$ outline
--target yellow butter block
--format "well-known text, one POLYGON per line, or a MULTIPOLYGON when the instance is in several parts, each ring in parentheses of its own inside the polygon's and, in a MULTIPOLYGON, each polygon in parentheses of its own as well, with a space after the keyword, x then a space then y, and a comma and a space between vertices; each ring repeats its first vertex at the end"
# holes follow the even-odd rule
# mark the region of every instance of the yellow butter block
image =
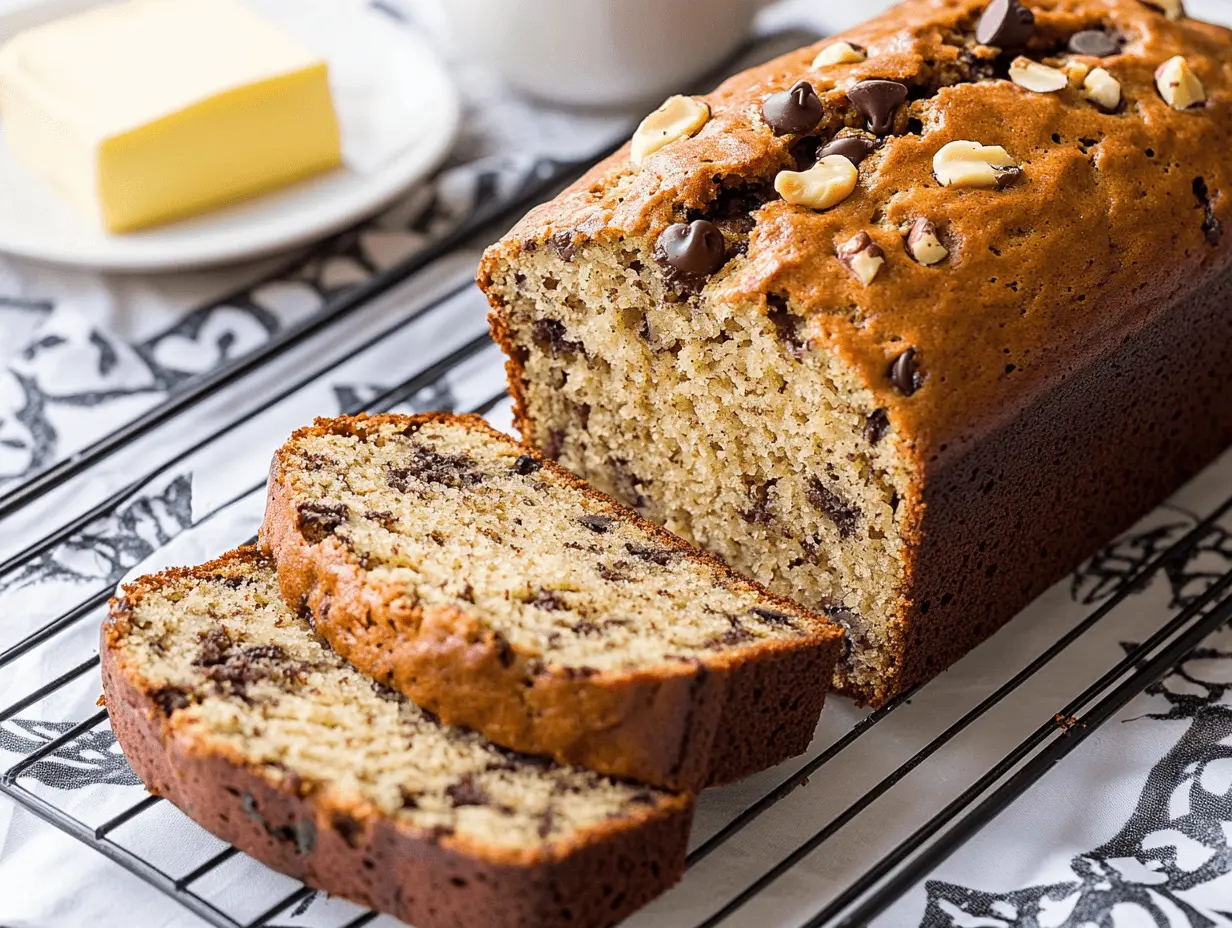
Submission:
POLYGON ((80 212, 111 232, 132 231, 242 200, 338 165, 341 161, 339 128, 330 93, 326 63, 235 0, 130 0, 34 28, 16 36, 0 49, 0 115, 7 144, 22 163, 53 186, 80 212))

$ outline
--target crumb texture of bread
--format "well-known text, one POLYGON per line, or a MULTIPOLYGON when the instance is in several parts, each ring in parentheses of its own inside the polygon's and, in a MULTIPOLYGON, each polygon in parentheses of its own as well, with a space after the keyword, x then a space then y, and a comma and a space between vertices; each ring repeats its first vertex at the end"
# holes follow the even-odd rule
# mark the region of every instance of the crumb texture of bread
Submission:
POLYGON ((627 147, 600 164, 553 201, 536 208, 486 254, 477 278, 490 300, 493 334, 506 351, 517 424, 525 440, 593 484, 775 591, 827 615, 847 629, 849 646, 834 679, 842 690, 879 704, 946 667, 1232 442, 1232 392, 1224 360, 1232 349, 1232 160, 1232 33, 1138 0, 1040 0, 1006 5, 1018 26, 984 22, 987 35, 1016 47, 987 46, 976 39, 988 0, 911 0, 841 36, 859 54, 819 56, 832 38, 731 78, 703 99, 711 115, 704 125, 633 163, 627 147), (797 176, 837 153, 859 165, 855 190, 836 202, 813 199, 797 176), (1205 98, 1182 110, 1157 86, 1156 69, 1178 55, 1203 88, 1205 98), (976 150, 983 165, 946 160, 976 150))
POLYGON ((331 650, 305 619, 284 606, 272 564, 250 547, 193 570, 179 570, 140 579, 114 601, 102 644, 106 698, 117 735, 135 769, 153 791, 166 796, 207 827, 278 869, 424 927, 454 925, 461 912, 476 912, 485 926, 575 925, 570 908, 608 926, 679 878, 691 815, 691 799, 505 750, 470 732, 448 726, 401 695, 359 673, 331 650))
POLYGON ((447 721, 472 727, 498 743, 623 776, 684 788, 734 778, 803 750, 816 723, 843 632, 822 618, 772 595, 581 483, 572 475, 472 417, 430 416, 341 417, 298 432, 276 455, 262 540, 277 563, 284 598, 305 601, 323 635, 356 666, 406 693, 447 721), (767 690, 762 666, 782 673, 767 690))

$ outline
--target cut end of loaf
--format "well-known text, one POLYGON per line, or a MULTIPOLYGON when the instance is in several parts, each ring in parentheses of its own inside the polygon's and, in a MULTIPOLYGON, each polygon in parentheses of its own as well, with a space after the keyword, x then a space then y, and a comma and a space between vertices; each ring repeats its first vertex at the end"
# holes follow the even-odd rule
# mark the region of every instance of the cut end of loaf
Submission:
POLYGON ((300 797, 321 796, 320 822, 308 819, 299 831, 288 831, 284 839, 305 855, 318 827, 345 829, 350 843, 385 819, 410 835, 431 836, 431 842, 483 850, 493 860, 548 860, 555 847, 593 840, 623 820, 626 825, 680 807, 677 796, 504 750, 473 733, 446 726, 402 696, 359 673, 326 646, 306 618, 292 613, 281 600, 273 566, 253 549, 242 549, 200 568, 173 571, 140 580, 112 603, 112 618, 104 632, 104 647, 129 684, 146 694, 170 733, 194 754, 228 756, 270 784, 300 797))
POLYGON ((566 250, 541 246, 521 251, 515 263, 490 257, 486 266, 494 332, 511 358, 510 371, 522 436, 565 467, 779 594, 827 615, 847 630, 848 640, 835 682, 848 692, 874 699, 893 676, 900 646, 894 622, 903 581, 906 515, 911 473, 896 446, 893 422, 856 373, 810 338, 808 326, 784 300, 728 297, 710 287, 703 295, 658 267, 651 243, 629 236, 566 250))

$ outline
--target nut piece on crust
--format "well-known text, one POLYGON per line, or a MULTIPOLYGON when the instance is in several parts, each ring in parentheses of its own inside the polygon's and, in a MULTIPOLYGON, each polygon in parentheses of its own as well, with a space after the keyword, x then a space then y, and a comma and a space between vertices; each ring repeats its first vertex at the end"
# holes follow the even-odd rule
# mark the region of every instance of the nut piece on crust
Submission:
POLYGON ((113 729, 131 765, 153 793, 166 797, 207 829, 277 870, 424 928, 474 924, 495 928, 614 924, 673 884, 682 874, 693 800, 503 750, 471 732, 451 728, 351 667, 321 641, 307 620, 282 602, 272 564, 249 546, 197 568, 171 570, 130 583, 112 603, 101 641, 103 684, 113 729))
POLYGON ((501 745, 633 779, 685 789, 735 779, 805 750, 816 724, 839 648, 841 629, 740 577, 473 416, 434 415, 342 417, 299 431, 275 454, 261 542, 276 562, 283 597, 312 611, 317 629, 345 658, 451 723, 473 728, 501 745))

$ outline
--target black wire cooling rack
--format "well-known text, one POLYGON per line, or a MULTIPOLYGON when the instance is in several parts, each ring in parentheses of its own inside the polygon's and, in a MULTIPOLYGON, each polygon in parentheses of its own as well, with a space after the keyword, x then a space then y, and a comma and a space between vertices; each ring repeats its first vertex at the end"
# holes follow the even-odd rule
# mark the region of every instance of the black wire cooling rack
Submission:
MULTIPOLYGON (((852 928, 870 923, 1146 688, 1166 674, 1207 636, 1232 619, 1232 572, 1205 576, 1200 590, 1187 595, 1176 609, 1162 610, 1151 634, 1109 667, 1093 669, 1081 692, 1057 705, 952 796, 941 799, 851 879, 821 895, 815 911, 790 924, 852 928)), ((966 697, 950 719, 884 773, 858 785, 853 799, 784 851, 743 851, 741 884, 722 886, 709 910, 669 921, 673 925, 707 928, 727 923, 910 776, 1021 694, 1098 627, 1130 596, 1187 561, 1232 509, 1230 496, 1119 578, 1108 593, 1063 634, 1000 683, 966 697)), ((66 804, 55 790, 41 790, 31 772, 50 759, 72 755, 108 726, 102 709, 37 741, 0 775, 0 792, 173 898, 218 928, 270 926, 314 895, 310 887, 273 883, 268 904, 259 912, 237 912, 208 888, 220 872, 239 865, 261 866, 201 833, 198 859, 172 867, 132 835, 167 827, 168 803, 144 794, 100 823, 66 804)), ((0 520, 86 478, 120 452, 172 422, 192 422, 195 408, 314 339, 329 339, 358 311, 403 286, 414 274, 512 216, 540 196, 573 166, 545 164, 535 175, 523 201, 507 210, 479 216, 426 252, 344 293, 314 318, 185 389, 79 453, 0 495, 0 520)), ((82 533, 194 455, 219 444, 253 418, 415 325, 468 300, 472 308, 481 299, 467 278, 400 314, 393 324, 311 370, 233 420, 207 428, 180 453, 135 477, 0 563, 2 578, 82 533)), ((760 778, 741 808, 697 836, 688 859, 691 878, 813 778, 821 777, 858 747, 874 741, 919 692, 863 716, 806 760, 760 778)), ((352 406, 350 412, 398 409, 424 396, 471 396, 456 406, 485 414, 499 412, 506 399, 498 386, 500 357, 484 331, 479 331, 429 364, 408 357, 403 380, 352 406), (460 377, 471 384, 469 391, 441 387, 460 377)), ((55 606, 60 612, 31 634, 0 652, 0 673, 37 650, 64 653, 64 666, 53 665, 45 680, 0 710, 0 726, 67 688, 90 685, 97 675, 98 658, 62 644, 66 636, 97 625, 112 590, 110 584, 55 606)), ((264 474, 254 470, 251 485, 211 510, 216 513, 261 493, 264 474)), ((340 906, 337 925, 357 928, 378 916, 340 906)))

